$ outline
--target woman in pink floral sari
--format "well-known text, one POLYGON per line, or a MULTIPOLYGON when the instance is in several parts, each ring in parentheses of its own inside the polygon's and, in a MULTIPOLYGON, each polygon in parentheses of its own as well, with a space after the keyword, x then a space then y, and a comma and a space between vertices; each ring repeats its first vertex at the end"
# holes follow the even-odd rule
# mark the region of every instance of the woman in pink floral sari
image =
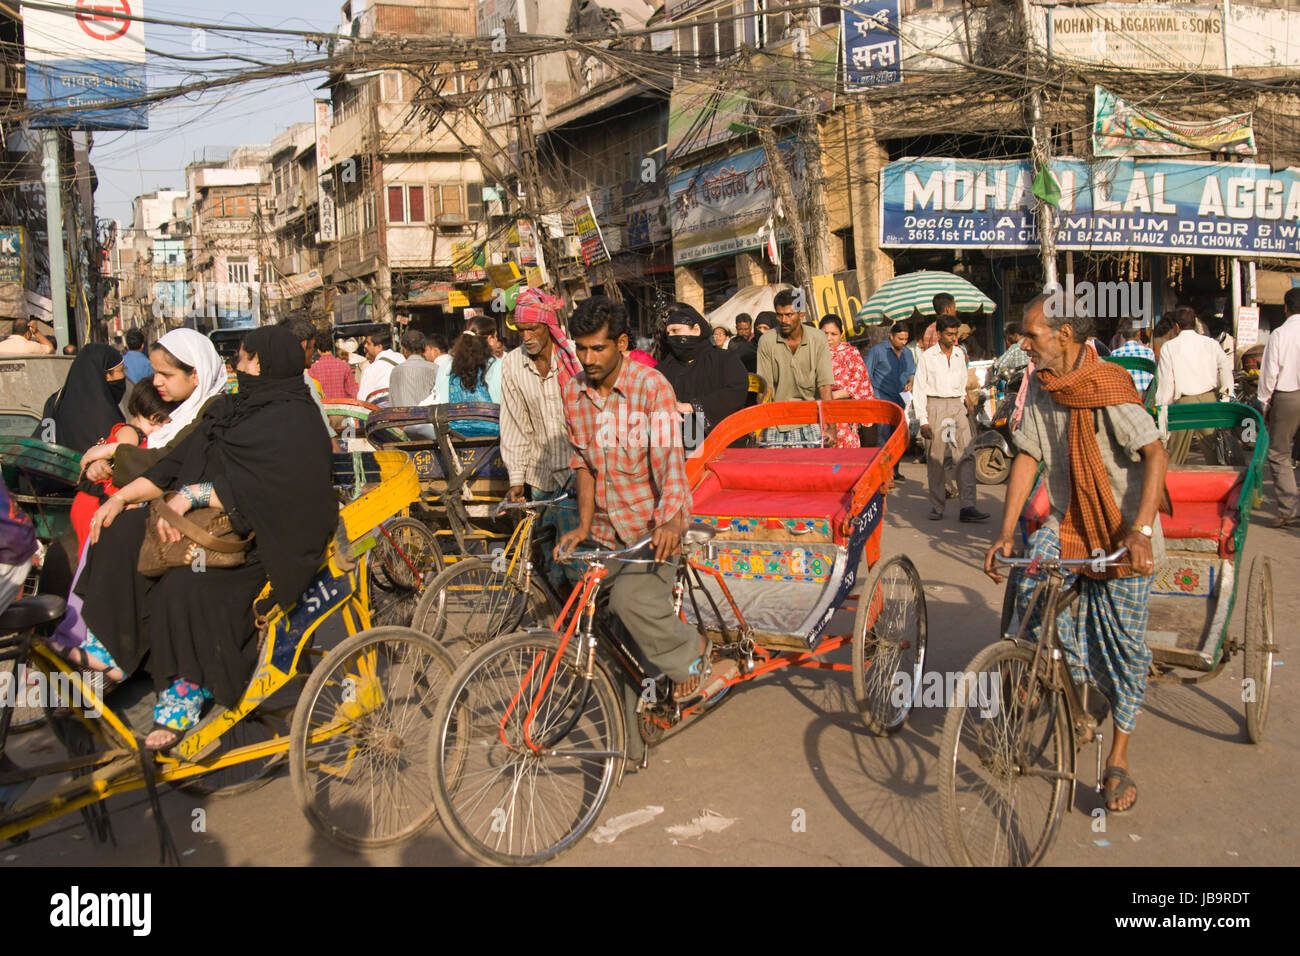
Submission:
MULTIPOLYGON (((832 391, 833 398, 874 399, 875 395, 863 359, 855 347, 844 340, 843 323, 837 315, 827 315, 820 321, 820 328, 826 336, 831 349, 834 383, 832 391)), ((837 427, 837 447, 860 447, 858 425, 850 423, 839 423, 837 427)))

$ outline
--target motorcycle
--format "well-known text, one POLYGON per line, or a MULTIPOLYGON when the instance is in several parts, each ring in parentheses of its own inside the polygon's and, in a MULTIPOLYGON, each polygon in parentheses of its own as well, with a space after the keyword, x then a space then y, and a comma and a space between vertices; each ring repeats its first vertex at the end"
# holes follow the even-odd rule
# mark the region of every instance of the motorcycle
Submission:
POLYGON ((979 483, 993 485, 1004 483, 1008 479, 1015 454, 1011 422, 1016 400, 1024 370, 1017 370, 1008 378, 1000 378, 980 392, 980 403, 975 417, 976 435, 973 445, 976 478, 979 483), (987 411, 988 399, 996 397, 993 414, 987 411))

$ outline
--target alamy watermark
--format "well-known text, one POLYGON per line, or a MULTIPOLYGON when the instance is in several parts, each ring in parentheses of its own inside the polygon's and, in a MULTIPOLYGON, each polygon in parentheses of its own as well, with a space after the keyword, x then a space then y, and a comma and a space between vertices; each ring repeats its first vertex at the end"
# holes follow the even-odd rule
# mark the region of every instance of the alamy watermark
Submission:
POLYGON ((1143 327, 1150 327, 1154 318, 1154 284, 1147 281, 1109 282, 1076 281, 1073 272, 1065 276, 1064 286, 1058 283, 1046 285, 1043 292, 1050 296, 1044 304, 1044 314, 1050 318, 1127 318, 1135 320, 1143 327))
POLYGON ((104 673, 97 671, 83 672, 80 676, 61 671, 48 675, 40 669, 20 668, 17 673, 8 670, 0 673, 0 708, 72 708, 82 711, 86 716, 94 718, 102 716, 102 698, 104 691, 104 673), (83 679, 88 686, 90 697, 83 690, 83 679))
POLYGON ((698 411, 684 415, 676 411, 659 410, 648 414, 640 411, 629 411, 627 405, 620 405, 617 411, 603 411, 597 417, 596 444, 602 448, 642 449, 647 448, 680 448, 693 449, 703 442, 706 429, 704 415, 698 411))
POLYGON ((947 708, 958 706, 977 708, 983 718, 997 717, 1001 704, 1001 675, 996 672, 982 671, 978 673, 966 671, 942 672, 933 671, 922 673, 920 680, 915 681, 911 673, 900 671, 893 676, 889 703, 898 708, 928 707, 947 708))

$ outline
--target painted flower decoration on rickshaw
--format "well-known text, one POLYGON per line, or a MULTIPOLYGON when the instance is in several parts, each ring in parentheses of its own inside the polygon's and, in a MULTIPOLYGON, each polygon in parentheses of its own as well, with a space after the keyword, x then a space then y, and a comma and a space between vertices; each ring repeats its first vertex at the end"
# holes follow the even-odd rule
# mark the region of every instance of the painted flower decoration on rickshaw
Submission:
POLYGON ((1197 590, 1199 586, 1199 574, 1193 569, 1183 569, 1176 573, 1175 582, 1180 589, 1187 592, 1191 592, 1197 590))

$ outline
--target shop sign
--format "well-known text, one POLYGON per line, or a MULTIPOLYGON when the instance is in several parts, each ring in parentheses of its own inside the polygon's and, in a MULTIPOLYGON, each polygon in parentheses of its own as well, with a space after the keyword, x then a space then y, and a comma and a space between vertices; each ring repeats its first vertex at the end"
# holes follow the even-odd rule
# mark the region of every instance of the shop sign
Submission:
POLYGON ((452 257, 453 277, 456 282, 481 282, 487 278, 486 265, 486 245, 469 239, 452 243, 452 257))
POLYGON ((1202 123, 1181 122, 1133 105, 1096 85, 1094 99, 1094 115, 1092 139, 1093 153, 1098 156, 1174 156, 1208 152, 1238 155, 1256 155, 1251 113, 1237 114, 1202 123))
POLYGON ((852 338, 860 334, 865 334, 865 327, 860 328, 855 325, 854 317, 862 307, 862 300, 860 296, 856 270, 850 270, 842 272, 812 277, 812 284, 814 301, 818 317, 829 315, 838 315, 844 323, 845 338, 852 338))
POLYGON ((850 0, 842 10, 844 46, 844 83, 846 91, 859 90, 902 82, 902 43, 899 30, 900 22, 899 0, 850 0))
POLYGON ((1151 70, 1163 72, 1221 73, 1227 69, 1222 6, 1178 6, 1162 3, 1118 3, 1075 7, 1056 7, 1048 11, 1050 50, 1052 57, 1132 70, 1151 70))
POLYGON ((24 229, 20 226, 0 227, 0 283, 22 283, 24 279, 25 252, 24 229))
POLYGON ((295 274, 283 279, 279 284, 279 292, 286 299, 300 296, 323 286, 323 279, 319 270, 313 269, 306 272, 295 274))
MULTIPOLYGON (((713 258, 760 247, 765 243, 765 226, 772 217, 775 201, 770 167, 764 149, 756 147, 707 165, 686 170, 671 180, 669 190, 670 215, 675 265, 713 258)), ((795 148, 793 138, 777 144, 796 187, 803 179, 803 156, 795 148)), ((780 239, 787 239, 782 228, 780 239)))
MULTIPOLYGON (((1300 255, 1300 177, 1294 169, 1275 171, 1267 164, 1117 159, 1090 162, 1062 157, 1052 161, 1052 169, 1061 183, 1061 202, 1055 212, 1057 249, 1079 251, 1139 251, 1295 258, 1300 255)), ((900 159, 883 168, 881 198, 881 246, 995 250, 1036 250, 1040 247, 1032 188, 1034 172, 1028 160, 983 161, 945 158, 900 159)))
POLYGON ((415 279, 410 281, 406 298, 408 303, 415 305, 447 305, 451 291, 450 283, 415 279))
POLYGON ((570 216, 573 222, 575 235, 580 248, 580 254, 584 265, 589 268, 596 265, 610 261, 610 255, 603 238, 590 197, 586 196, 570 204, 570 216))

